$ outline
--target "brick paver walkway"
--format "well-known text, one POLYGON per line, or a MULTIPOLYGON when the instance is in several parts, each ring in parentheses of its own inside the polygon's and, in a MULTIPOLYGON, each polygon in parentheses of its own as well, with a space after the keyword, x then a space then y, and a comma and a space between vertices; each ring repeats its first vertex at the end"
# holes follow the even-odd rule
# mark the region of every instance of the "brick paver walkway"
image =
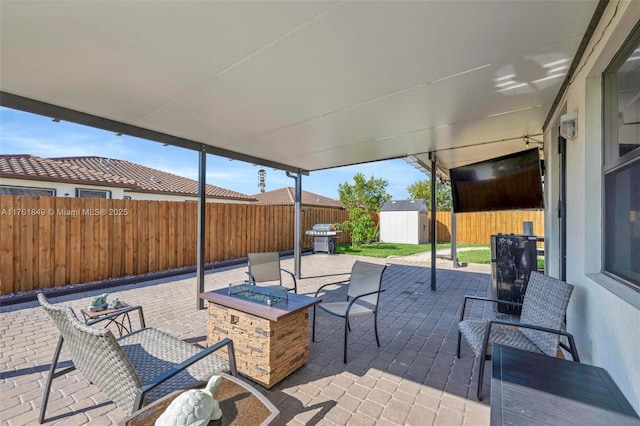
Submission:
MULTIPOLYGON (((476 265, 452 270, 449 263, 439 260, 437 292, 430 292, 430 265, 413 260, 360 258, 362 260, 390 264, 384 275, 378 322, 381 347, 375 345, 372 315, 353 320, 349 341, 349 363, 342 364, 343 332, 341 319, 322 312, 318 314, 316 342, 310 344, 310 358, 307 364, 270 390, 257 386, 282 412, 277 424, 296 425, 481 425, 489 423, 488 367, 484 402, 476 401, 477 367, 470 349, 464 345, 461 359, 455 357, 459 309, 464 294, 488 295, 490 282, 489 267, 476 265)), ((36 302, 1 307, 0 338, 0 419, 2 424, 13 425, 37 424, 43 388, 58 337, 57 329, 36 302)), ((206 330, 206 310, 196 311, 196 281, 193 275, 107 289, 109 297, 143 306, 147 326, 159 328, 192 342, 203 343, 206 330)), ((55 379, 47 413, 47 424, 80 425, 115 424, 127 414, 108 400, 97 387, 87 383, 80 372, 55 379)), ((316 254, 302 257, 302 278, 299 282, 299 293, 312 295, 320 285, 347 278, 356 256, 316 254)), ((246 266, 237 266, 218 269, 206 275, 206 291, 246 279, 246 266)), ((51 302, 71 306, 78 314, 93 293, 85 293, 50 298, 51 302)), ((345 291, 337 289, 326 296, 324 300, 344 300, 345 291)), ((471 306, 474 316, 488 315, 490 307, 471 306)), ((293 258, 283 259, 283 267, 293 271, 293 258)))

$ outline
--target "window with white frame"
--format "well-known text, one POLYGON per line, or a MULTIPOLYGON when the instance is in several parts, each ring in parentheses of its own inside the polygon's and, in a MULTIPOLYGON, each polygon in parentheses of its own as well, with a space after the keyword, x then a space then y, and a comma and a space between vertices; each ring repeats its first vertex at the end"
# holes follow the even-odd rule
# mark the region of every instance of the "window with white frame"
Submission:
POLYGON ((86 189, 76 188, 76 197, 83 198, 107 198, 107 199, 111 198, 111 191, 103 190, 86 189))
POLYGON ((640 292, 640 24, 634 30, 625 44, 616 56, 604 74, 604 162, 603 166, 604 182, 603 206, 604 222, 603 248, 604 252, 604 272, 640 292))

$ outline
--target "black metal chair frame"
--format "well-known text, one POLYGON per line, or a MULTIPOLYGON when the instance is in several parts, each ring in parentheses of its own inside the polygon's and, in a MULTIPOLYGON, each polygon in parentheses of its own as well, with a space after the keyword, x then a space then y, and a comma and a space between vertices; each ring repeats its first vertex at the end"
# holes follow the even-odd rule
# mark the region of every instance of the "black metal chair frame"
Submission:
MULTIPOLYGON (((494 324, 518 327, 531 329, 539 331, 551 333, 567 337, 569 345, 559 342, 559 346, 568 351, 571 355, 573 361, 580 362, 573 335, 565 331, 552 329, 534 325, 496 319, 488 320, 488 325, 484 337, 479 368, 479 373, 477 393, 478 400, 482 402, 482 390, 484 369, 486 360, 490 360, 491 356, 487 355, 487 349, 489 344, 489 340, 491 332, 491 328, 494 324)), ((465 296, 464 299, 460 316, 460 321, 464 321, 464 315, 467 302, 468 299, 478 300, 486 302, 497 302, 509 305, 523 307, 522 303, 508 301, 476 296, 465 296)), ((458 333, 456 358, 460 358, 461 344, 461 339, 462 335, 459 331, 458 333)))
MULTIPOLYGON (((295 274, 279 266, 279 253, 273 252, 278 254, 278 268, 281 272, 285 272, 290 276, 293 281, 294 287, 290 288, 282 285, 282 280, 280 276, 281 287, 285 287, 289 291, 293 290, 297 295, 297 282, 295 274)), ((253 285, 254 285, 261 280, 255 278, 251 273, 252 272, 247 271, 246 273, 249 277, 248 282, 253 285)), ((266 253, 254 253, 257 254, 268 254, 266 253)), ((250 259, 249 262, 249 268, 251 268, 250 265, 250 259)))
MULTIPOLYGON (((354 304, 360 299, 367 296, 378 295, 377 301, 373 310, 374 320, 374 329, 377 346, 380 347, 377 324, 377 319, 379 295, 386 290, 380 288, 379 290, 359 295, 354 297, 350 300, 350 296, 347 296, 348 305, 344 315, 337 314, 326 309, 320 304, 313 306, 312 338, 312 341, 315 342, 316 314, 316 307, 317 307, 328 313, 345 319, 344 336, 344 349, 343 362, 347 364, 347 353, 348 333, 351 331, 349 322, 350 312, 354 304)), ((318 288, 314 296, 316 298, 323 288, 332 285, 347 285, 351 280, 345 280, 337 282, 325 284, 318 288)), ((381 273, 381 278, 386 268, 386 264, 381 273)))
MULTIPOLYGON (((227 350, 230 374, 237 377, 237 371, 233 343, 231 339, 226 338, 188 358, 183 361, 146 382, 136 389, 136 395, 130 412, 133 412, 141 408, 145 400, 145 396, 151 391, 188 367, 206 357, 216 351, 226 346, 227 350)), ((46 410, 53 380, 76 369, 75 365, 56 371, 60 355, 64 342, 64 338, 60 334, 51 364, 48 376, 46 381, 39 419, 39 423, 44 423, 46 410)), ((115 317, 122 314, 140 308, 133 306, 122 311, 114 312, 86 322, 84 325, 91 326, 104 321, 113 321, 115 317)), ((136 333, 154 330, 147 328, 140 329, 136 333)), ((141 326, 144 327, 144 320, 141 315, 141 326)), ((67 308, 73 316, 73 311, 69 308, 67 308)), ((120 356, 125 357, 124 352, 120 356)), ((110 329, 106 333, 111 333, 110 329)))

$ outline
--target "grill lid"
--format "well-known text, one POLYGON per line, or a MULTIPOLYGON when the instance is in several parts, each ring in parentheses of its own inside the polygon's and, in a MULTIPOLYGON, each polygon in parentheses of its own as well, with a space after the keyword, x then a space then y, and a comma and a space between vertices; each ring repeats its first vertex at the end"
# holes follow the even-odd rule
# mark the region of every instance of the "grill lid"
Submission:
POLYGON ((313 226, 312 230, 315 231, 335 231, 335 224, 317 224, 313 226))

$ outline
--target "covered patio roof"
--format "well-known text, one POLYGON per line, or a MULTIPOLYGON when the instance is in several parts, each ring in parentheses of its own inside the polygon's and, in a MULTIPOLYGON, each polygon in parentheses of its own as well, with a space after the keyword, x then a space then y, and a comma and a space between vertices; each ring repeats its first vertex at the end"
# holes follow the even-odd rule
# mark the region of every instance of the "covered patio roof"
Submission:
POLYGON ((525 149, 523 136, 539 136, 590 24, 606 1, 534 1, 238 2, 141 2, 3 1, 0 5, 1 105, 110 130, 296 172, 306 172, 366 162, 411 156, 427 165, 427 153, 436 152, 438 166, 444 170, 525 149))

